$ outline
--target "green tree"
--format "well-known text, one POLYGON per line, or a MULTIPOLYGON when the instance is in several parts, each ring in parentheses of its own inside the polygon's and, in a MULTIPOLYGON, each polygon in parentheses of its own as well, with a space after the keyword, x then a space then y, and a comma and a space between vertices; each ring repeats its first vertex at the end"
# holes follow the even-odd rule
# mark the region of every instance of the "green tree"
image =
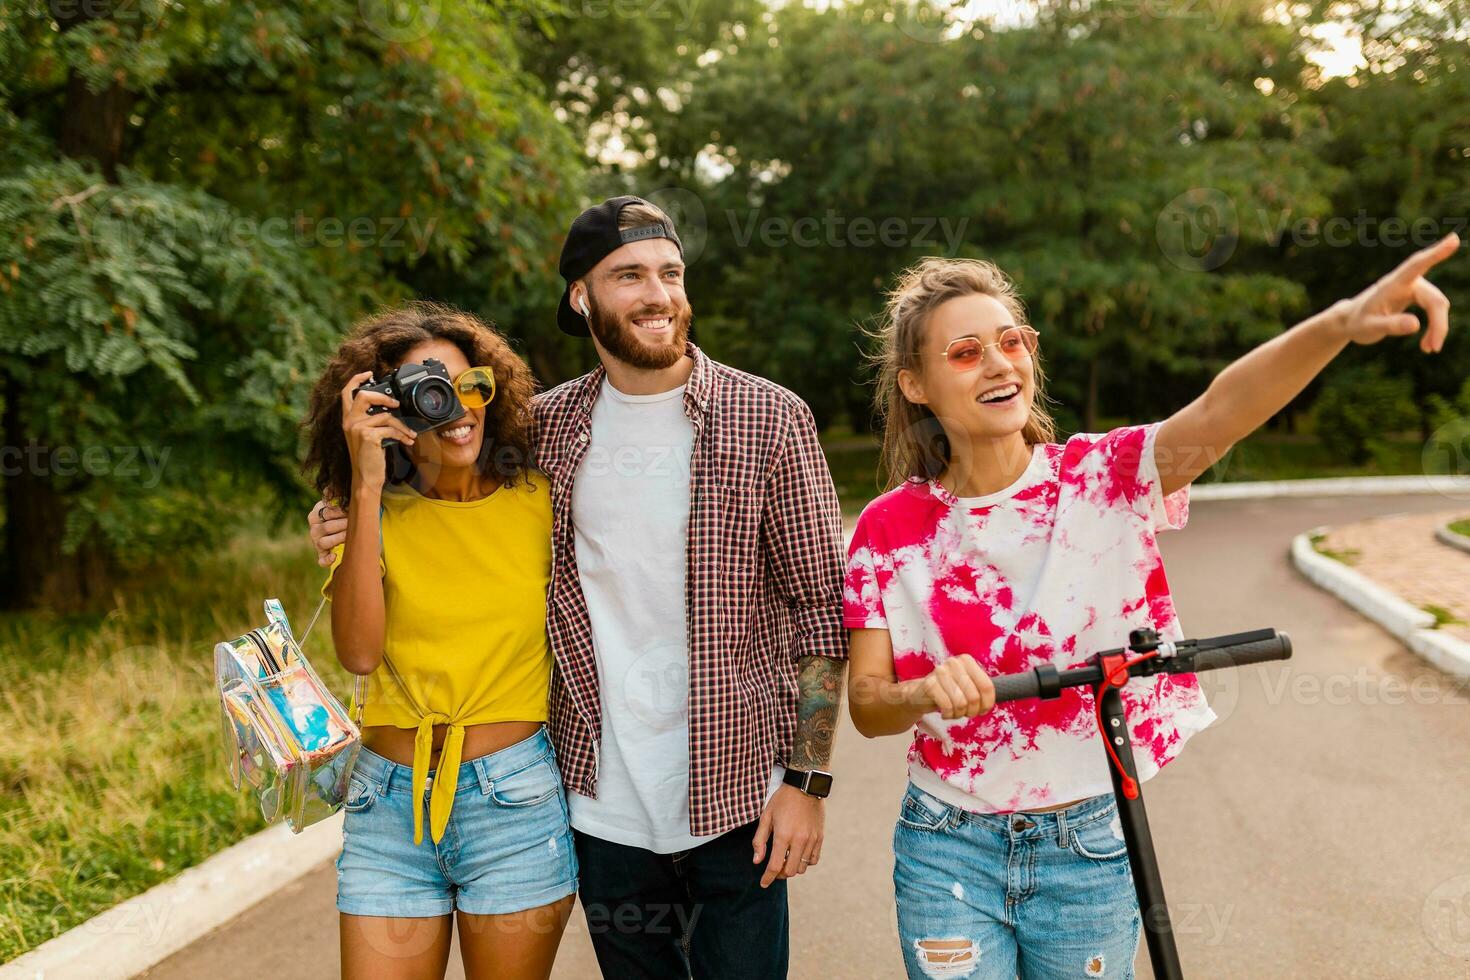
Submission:
POLYGON ((1417 422, 1417 415, 1412 398, 1412 383, 1407 376, 1389 376, 1378 363, 1338 370, 1324 387, 1314 406, 1318 434, 1327 448, 1348 462, 1362 464, 1385 452, 1390 438, 1417 422))
MULTIPOLYGON (((1331 136, 1322 149, 1325 161, 1347 174, 1333 191, 1328 221, 1291 225, 1301 233, 1285 235, 1282 252, 1291 257, 1315 303, 1321 306, 1352 292, 1451 230, 1470 240, 1470 70, 1470 47, 1465 43, 1470 7, 1464 0, 1421 5, 1356 0, 1327 6, 1361 41, 1365 67, 1351 75, 1330 80, 1312 95, 1330 122, 1331 136)), ((1339 369, 1348 377, 1370 363, 1411 382, 1418 427, 1427 438, 1438 423, 1433 408, 1452 398, 1470 372, 1470 351, 1460 322, 1442 352, 1426 359, 1413 344, 1380 345, 1383 349, 1353 351, 1328 373, 1328 382, 1339 369)), ((1470 263, 1455 260, 1438 268, 1433 281, 1447 294, 1458 318, 1470 303, 1470 263)))
POLYGON ((669 119, 678 114, 701 82, 703 64, 746 43, 766 8, 757 0, 531 0, 520 5, 514 21, 525 67, 543 81, 553 103, 594 154, 605 157, 607 175, 615 185, 617 174, 651 154, 666 152, 669 119))
POLYGON ((356 2, 183 4, 138 0, 115 4, 0 5, 0 373, 6 451, 4 595, 15 604, 73 607, 99 595, 121 568, 218 535, 242 506, 298 493, 295 429, 306 389, 340 330, 365 309, 471 273, 452 298, 504 320, 541 306, 554 278, 555 241, 578 199, 582 168, 573 137, 548 106, 541 83, 519 66, 512 28, 489 6, 445 4, 432 32, 408 37, 356 2), (164 459, 154 481, 124 462, 164 459))
POLYGON ((1211 10, 1221 21, 1204 25, 1191 12, 1125 2, 1040 4, 1033 22, 1020 25, 922 21, 913 7, 874 0, 819 11, 792 5, 770 15, 753 41, 712 63, 645 182, 692 187, 706 207, 709 241, 695 279, 705 339, 808 395, 821 418, 867 416, 853 382, 860 373, 852 323, 873 313, 893 272, 920 255, 946 251, 994 259, 1019 279, 1045 346, 1055 389, 1090 429, 1104 411, 1158 415, 1191 396, 1233 355, 1270 336, 1306 305, 1306 294, 1275 261, 1265 214, 1321 214, 1339 173, 1314 156, 1326 133, 1321 113, 1301 96, 1312 72, 1299 49, 1298 25, 1273 22, 1260 4, 1211 10), (848 221, 898 219, 909 238, 895 245, 857 241, 850 231, 810 248, 760 234, 760 222, 773 217, 788 229, 831 210, 848 221), (962 233, 951 243, 927 219, 946 219, 962 233), (736 232, 752 217, 756 233, 746 242, 736 232))

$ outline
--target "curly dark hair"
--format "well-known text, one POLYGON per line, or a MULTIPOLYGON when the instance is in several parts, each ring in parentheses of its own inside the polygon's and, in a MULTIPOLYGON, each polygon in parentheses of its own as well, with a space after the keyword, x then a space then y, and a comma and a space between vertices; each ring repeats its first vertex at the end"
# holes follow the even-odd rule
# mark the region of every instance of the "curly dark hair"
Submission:
POLYGON ((468 313, 446 305, 424 301, 414 301, 369 315, 357 323, 335 353, 312 389, 307 416, 302 423, 309 442, 303 467, 325 499, 346 500, 352 483, 351 459, 342 428, 341 390, 355 374, 370 370, 377 379, 394 370, 414 346, 439 338, 458 346, 472 366, 493 367, 496 383, 496 398, 485 408, 485 435, 476 469, 483 475, 497 475, 512 486, 534 465, 532 398, 537 387, 530 368, 493 326, 468 313))

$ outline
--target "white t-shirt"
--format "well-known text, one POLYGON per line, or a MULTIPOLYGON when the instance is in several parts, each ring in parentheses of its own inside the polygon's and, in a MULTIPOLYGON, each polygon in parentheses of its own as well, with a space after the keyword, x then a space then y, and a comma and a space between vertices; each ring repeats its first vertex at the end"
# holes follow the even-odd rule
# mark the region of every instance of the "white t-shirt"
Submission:
MULTIPOLYGON (((860 517, 850 547, 843 617, 848 629, 887 628, 892 640, 895 676, 902 681, 926 676, 947 658, 968 653, 990 675, 1027 671, 1045 662, 1066 670, 1101 650, 1124 646, 1132 628, 1151 627, 1167 640, 1183 638, 1156 541, 1159 532, 1184 526, 1188 513, 1187 487, 1164 497, 1153 451, 1159 423, 1072 436, 1066 443, 1034 446, 1030 466, 1012 486, 982 497, 957 498, 936 481, 906 483, 871 502, 860 517)), ((1090 690, 1074 686, 1054 700, 1026 700, 1002 704, 981 716, 946 721, 935 711, 921 717, 909 752, 910 778, 917 786, 958 807, 987 813, 1042 808, 1112 791, 1090 690)), ((1122 690, 1139 778, 1145 781, 1179 754, 1185 742, 1215 719, 1192 673, 1131 679, 1122 690)))
MULTIPOLYGON (((683 407, 684 386, 652 395, 627 395, 604 380, 592 411, 590 446, 575 476, 572 495, 575 552, 581 586, 589 614, 599 679, 602 728, 595 799, 569 792, 570 823, 579 833, 664 854, 689 849, 713 838, 689 834, 688 647, 685 588, 693 426, 683 407)), ((785 769, 777 764, 767 789, 767 801, 781 783, 785 769)))

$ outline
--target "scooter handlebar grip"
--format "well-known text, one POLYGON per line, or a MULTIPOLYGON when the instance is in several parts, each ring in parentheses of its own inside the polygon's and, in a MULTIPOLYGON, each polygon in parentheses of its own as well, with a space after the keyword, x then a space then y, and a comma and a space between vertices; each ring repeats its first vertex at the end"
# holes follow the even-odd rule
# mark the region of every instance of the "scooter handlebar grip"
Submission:
POLYGON ((1196 672, 1226 668, 1232 668, 1261 663, 1290 659, 1292 651, 1291 642, 1288 634, 1280 633, 1269 639, 1200 651, 1194 655, 1194 668, 1196 672))
POLYGON ((1020 673, 994 676, 992 680, 996 694, 995 703, 999 703, 1028 698, 1034 698, 1040 696, 1040 685, 1034 670, 1020 673))

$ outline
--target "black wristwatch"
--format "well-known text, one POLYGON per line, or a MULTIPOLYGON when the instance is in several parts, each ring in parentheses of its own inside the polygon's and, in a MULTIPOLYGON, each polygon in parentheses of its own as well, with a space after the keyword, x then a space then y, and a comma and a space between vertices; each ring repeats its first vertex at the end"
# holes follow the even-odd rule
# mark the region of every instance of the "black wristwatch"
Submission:
POLYGON ((797 788, 809 795, 818 798, 827 798, 831 791, 833 779, 832 774, 821 770, 814 770, 806 771, 788 768, 785 773, 784 782, 797 788))

